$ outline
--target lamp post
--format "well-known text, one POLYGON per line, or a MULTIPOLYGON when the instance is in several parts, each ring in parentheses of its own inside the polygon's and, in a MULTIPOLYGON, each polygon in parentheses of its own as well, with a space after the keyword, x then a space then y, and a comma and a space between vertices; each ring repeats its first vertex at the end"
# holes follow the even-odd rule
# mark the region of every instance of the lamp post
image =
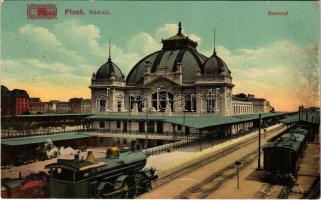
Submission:
POLYGON ((259 139, 258 154, 258 169, 261 169, 261 130, 262 118, 260 113, 259 115, 259 131, 258 129, 259 139))
POLYGON ((201 130, 199 130, 199 137, 200 147, 200 151, 202 151, 202 143, 201 134, 201 130))
POLYGON ((237 179, 237 189, 239 189, 239 167, 241 164, 241 162, 240 161, 236 161, 235 163, 236 167, 237 179))
POLYGON ((148 102, 144 101, 145 113, 145 122, 146 120, 145 124, 146 122, 145 133, 146 139, 145 146, 147 150, 148 146, 148 119, 147 104, 146 106, 147 103, 148 102))

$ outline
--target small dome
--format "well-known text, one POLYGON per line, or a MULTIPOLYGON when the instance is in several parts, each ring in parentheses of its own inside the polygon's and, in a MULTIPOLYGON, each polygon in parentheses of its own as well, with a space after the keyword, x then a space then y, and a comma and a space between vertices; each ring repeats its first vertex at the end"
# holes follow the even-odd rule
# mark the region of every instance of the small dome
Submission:
POLYGON ((215 51, 214 51, 213 55, 206 60, 204 64, 204 69, 203 74, 206 75, 230 75, 231 73, 231 72, 228 68, 224 61, 219 57, 217 55, 215 51))
POLYGON ((110 58, 108 58, 108 61, 100 67, 95 75, 95 79, 110 79, 112 75, 114 75, 116 79, 120 79, 123 80, 124 78, 124 76, 120 69, 112 62, 110 58))

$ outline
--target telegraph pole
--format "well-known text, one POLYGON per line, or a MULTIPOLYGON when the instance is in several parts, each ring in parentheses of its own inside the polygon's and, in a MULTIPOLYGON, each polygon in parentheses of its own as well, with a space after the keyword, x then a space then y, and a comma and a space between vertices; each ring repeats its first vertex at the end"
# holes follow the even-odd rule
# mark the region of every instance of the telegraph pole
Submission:
POLYGON ((259 115, 259 131, 258 129, 259 139, 258 154, 258 169, 261 169, 261 130, 262 118, 260 113, 259 115))

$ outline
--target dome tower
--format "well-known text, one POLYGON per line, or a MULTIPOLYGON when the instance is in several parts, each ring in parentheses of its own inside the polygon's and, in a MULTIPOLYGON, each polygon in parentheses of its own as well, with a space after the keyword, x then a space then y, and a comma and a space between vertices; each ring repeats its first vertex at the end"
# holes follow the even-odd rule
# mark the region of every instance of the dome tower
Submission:
POLYGON ((102 65, 97 71, 96 73, 93 73, 91 81, 92 83, 90 87, 92 92, 92 112, 99 112, 118 111, 122 111, 124 102, 123 97, 124 93, 122 90, 123 87, 125 87, 125 77, 122 72, 117 65, 112 62, 111 55, 111 50, 110 39, 109 42, 109 54, 107 62, 102 65))

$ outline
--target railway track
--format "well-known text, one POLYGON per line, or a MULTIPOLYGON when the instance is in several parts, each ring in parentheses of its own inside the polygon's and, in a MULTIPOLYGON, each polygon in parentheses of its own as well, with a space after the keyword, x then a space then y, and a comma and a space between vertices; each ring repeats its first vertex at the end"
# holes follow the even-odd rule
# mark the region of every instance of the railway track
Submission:
MULTIPOLYGON (((184 167, 172 173, 165 176, 161 177, 153 183, 153 188, 156 188, 171 181, 171 180, 176 179, 188 173, 198 169, 199 167, 210 163, 231 153, 245 146, 253 143, 257 141, 258 136, 255 136, 245 141, 239 142, 228 147, 226 147, 222 149, 218 152, 216 152, 208 156, 204 156, 204 158, 202 158, 202 160, 195 162, 192 164, 184 167)), ((284 126, 281 126, 266 132, 266 136, 267 136, 272 132, 274 132, 280 130, 284 128, 284 126)))
MULTIPOLYGON (((215 173, 210 176, 204 181, 188 189, 178 196, 177 198, 184 199, 182 198, 195 199, 201 199, 206 198, 209 194, 213 192, 221 186, 225 181, 230 179, 234 177, 236 175, 235 170, 235 164, 233 163, 215 173)), ((240 159, 238 160, 243 164, 238 168, 241 170, 250 165, 253 161, 257 159, 257 151, 253 151, 240 159)))
POLYGON ((267 196, 270 196, 271 194, 271 190, 272 192, 273 185, 269 183, 265 183, 257 193, 256 192, 255 198, 258 199, 263 199, 267 196))

